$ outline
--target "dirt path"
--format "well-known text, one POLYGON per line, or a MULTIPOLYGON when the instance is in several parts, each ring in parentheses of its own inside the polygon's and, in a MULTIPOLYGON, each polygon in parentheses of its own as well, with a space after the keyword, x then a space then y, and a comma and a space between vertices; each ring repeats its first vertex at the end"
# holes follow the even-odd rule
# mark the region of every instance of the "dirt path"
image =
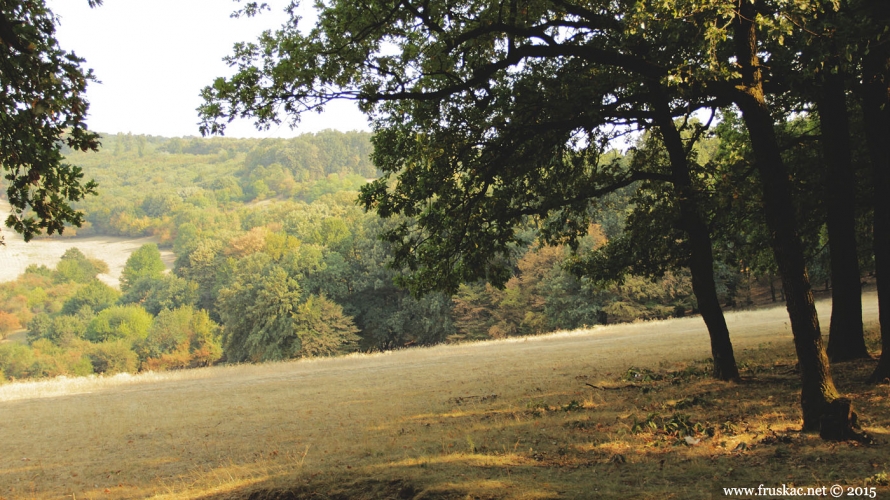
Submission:
MULTIPOLYGON (((119 278, 126 261, 135 250, 147 243, 156 243, 156 239, 152 237, 132 238, 99 236, 66 238, 60 237, 38 239, 25 243, 21 236, 4 226, 1 234, 4 238, 5 246, 0 246, 0 282, 11 281, 17 278, 31 264, 44 265, 53 268, 67 249, 74 247, 80 249, 86 256, 106 261, 110 270, 108 274, 99 275, 99 279, 114 287, 119 287, 119 278)), ((170 250, 161 250, 161 256, 168 268, 172 268, 175 257, 170 250)), ((0 220, 4 221, 9 213, 9 203, 0 199, 0 220)))

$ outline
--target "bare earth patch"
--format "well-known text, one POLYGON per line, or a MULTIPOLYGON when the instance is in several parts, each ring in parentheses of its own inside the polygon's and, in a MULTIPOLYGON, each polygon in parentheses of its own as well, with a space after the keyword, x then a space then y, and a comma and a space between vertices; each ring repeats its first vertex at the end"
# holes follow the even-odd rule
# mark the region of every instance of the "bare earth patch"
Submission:
MULTIPOLYGON (((852 396, 866 430, 879 444, 826 443, 799 432, 798 381, 784 308, 729 314, 728 319, 745 380, 741 385, 716 382, 706 377, 709 348, 706 331, 700 317, 602 328, 537 337, 274 364, 233 366, 165 373, 14 383, 0 388, 0 498, 253 498, 302 499, 689 498, 725 498, 722 487, 843 485, 876 488, 877 496, 885 495, 890 459, 885 451, 890 419, 886 388, 861 385, 873 361, 835 366, 840 389, 852 396)), ((876 296, 864 295, 866 322, 876 321, 876 296)), ((828 318, 827 302, 819 303, 822 318, 828 318)))
MULTIPOLYGON (((87 257, 100 259, 107 263, 110 270, 108 274, 99 275, 99 279, 111 286, 119 287, 119 278, 125 264, 130 255, 141 246, 147 243, 156 243, 155 237, 130 238, 101 236, 85 237, 55 237, 35 239, 26 244, 20 235, 3 226, 2 234, 6 246, 0 246, 0 282, 15 280, 30 264, 45 265, 51 268, 56 265, 66 250, 73 247, 80 249, 87 257)), ((172 268, 175 257, 170 250, 161 250, 161 256, 168 268, 172 268)), ((9 213, 9 203, 0 199, 0 221, 4 221, 9 213)))

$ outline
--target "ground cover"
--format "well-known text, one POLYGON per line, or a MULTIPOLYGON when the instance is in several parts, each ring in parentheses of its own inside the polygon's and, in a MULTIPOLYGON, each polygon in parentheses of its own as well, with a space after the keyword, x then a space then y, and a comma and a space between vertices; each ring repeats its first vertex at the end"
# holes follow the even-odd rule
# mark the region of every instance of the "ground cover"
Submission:
MULTIPOLYGON (((874 361, 840 364, 833 367, 840 390, 853 399, 863 427, 876 443, 827 443, 799 432, 799 385, 785 310, 773 308, 727 315, 745 381, 739 385, 716 382, 707 378, 708 339, 700 318, 618 325, 546 336, 287 363, 221 367, 175 372, 6 384, 0 388, 0 498, 290 498, 294 499, 411 498, 423 499, 506 498, 748 498, 752 495, 725 496, 724 487, 831 486, 873 488, 877 498, 888 493, 890 414, 887 405, 888 387, 862 384, 874 361)), ((866 318, 874 348, 876 301, 872 293, 864 295, 866 318)), ((828 302, 819 302, 821 317, 828 318, 828 302)))

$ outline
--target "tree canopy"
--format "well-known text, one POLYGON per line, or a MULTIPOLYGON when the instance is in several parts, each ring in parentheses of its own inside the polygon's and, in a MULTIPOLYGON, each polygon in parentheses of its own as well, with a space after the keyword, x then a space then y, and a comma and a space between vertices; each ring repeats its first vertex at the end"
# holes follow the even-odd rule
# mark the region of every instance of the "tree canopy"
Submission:
MULTIPOLYGON (((74 53, 63 50, 54 35, 58 20, 42 0, 31 1, 3 0, 0 4, 0 79, 3 83, 0 93, 0 164, 7 182, 6 193, 13 212, 6 221, 7 226, 22 234, 26 241, 43 232, 50 234, 62 232, 66 224, 81 225, 84 216, 69 205, 95 192, 95 182, 85 181, 81 168, 66 162, 61 151, 63 146, 80 151, 98 150, 99 136, 88 129, 86 122, 89 106, 85 93, 88 82, 95 80, 92 71, 82 67, 85 61, 74 53)), ((91 7, 100 4, 98 0, 90 0, 91 7)))
MULTIPOLYGON (((681 135, 696 110, 735 107, 749 136, 768 242, 782 281, 801 368, 804 429, 815 430, 838 394, 831 379, 812 295, 794 197, 794 181, 779 143, 779 124, 815 100, 824 119, 837 109, 837 95, 843 102, 845 81, 832 77, 856 69, 851 62, 883 44, 887 17, 869 1, 817 1, 783 2, 700 0, 668 2, 544 0, 434 3, 418 1, 356 3, 336 0, 319 5, 319 21, 306 32, 295 15, 278 31, 265 33, 256 43, 238 43, 228 61, 237 73, 205 87, 201 131, 222 134, 227 120, 250 115, 262 127, 288 120, 297 124, 300 113, 320 109, 333 99, 354 99, 374 124, 374 162, 385 174, 361 191, 363 206, 396 221, 383 235, 394 247, 395 264, 412 272, 405 282, 421 292, 436 288, 454 292, 462 282, 484 278, 498 286, 507 283, 515 249, 528 244, 521 227, 537 223, 542 241, 576 246, 592 222, 590 209, 601 196, 640 181, 672 183, 669 201, 677 206, 668 219, 689 238, 688 262, 699 302, 708 297, 706 322, 732 354, 714 287, 711 230, 701 206, 700 183, 693 177, 694 145, 707 126, 681 135), (640 165, 608 161, 604 154, 612 140, 635 129, 657 130, 669 166, 656 156, 640 165)), ((837 223, 853 225, 847 186, 841 204, 829 199, 829 226, 839 253, 855 256, 841 240, 855 238, 854 232, 837 233, 837 223)), ((846 148, 839 137, 824 138, 830 176, 847 169, 845 161, 833 152, 846 148)))

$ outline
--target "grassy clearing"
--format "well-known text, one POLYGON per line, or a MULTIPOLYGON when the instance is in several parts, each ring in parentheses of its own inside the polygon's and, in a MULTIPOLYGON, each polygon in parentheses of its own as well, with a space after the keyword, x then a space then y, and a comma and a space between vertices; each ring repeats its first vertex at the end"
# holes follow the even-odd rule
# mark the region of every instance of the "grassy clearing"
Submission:
MULTIPOLYGON (((735 386, 707 379, 707 336, 699 318, 619 326, 519 340, 408 350, 391 353, 257 366, 237 366, 159 374, 9 384, 0 388, 0 498, 291 498, 295 499, 408 498, 426 499, 501 498, 724 498, 722 487, 875 485, 879 497, 888 493, 890 411, 887 407, 888 388, 862 385, 874 361, 836 365, 835 374, 841 390, 853 398, 866 431, 880 443, 874 446, 846 443, 823 443, 817 437, 798 433, 798 378, 781 308, 728 316, 746 382, 735 386)), ((873 322, 874 296, 866 296, 866 319, 873 322)))
MULTIPOLYGON (((26 243, 18 233, 4 227, 1 234, 5 239, 5 245, 0 247, 0 282, 13 281, 21 275, 29 265, 34 264, 54 267, 67 249, 76 247, 89 257, 99 259, 109 264, 109 273, 97 276, 100 280, 113 287, 118 287, 120 275, 129 256, 142 245, 157 242, 157 238, 151 237, 132 238, 105 236, 77 237, 63 237, 39 238, 26 243)), ((168 268, 172 268, 175 257, 171 250, 163 250, 162 259, 168 268)), ((4 200, 0 200, 0 220, 5 220, 9 213, 10 205, 4 200)))

